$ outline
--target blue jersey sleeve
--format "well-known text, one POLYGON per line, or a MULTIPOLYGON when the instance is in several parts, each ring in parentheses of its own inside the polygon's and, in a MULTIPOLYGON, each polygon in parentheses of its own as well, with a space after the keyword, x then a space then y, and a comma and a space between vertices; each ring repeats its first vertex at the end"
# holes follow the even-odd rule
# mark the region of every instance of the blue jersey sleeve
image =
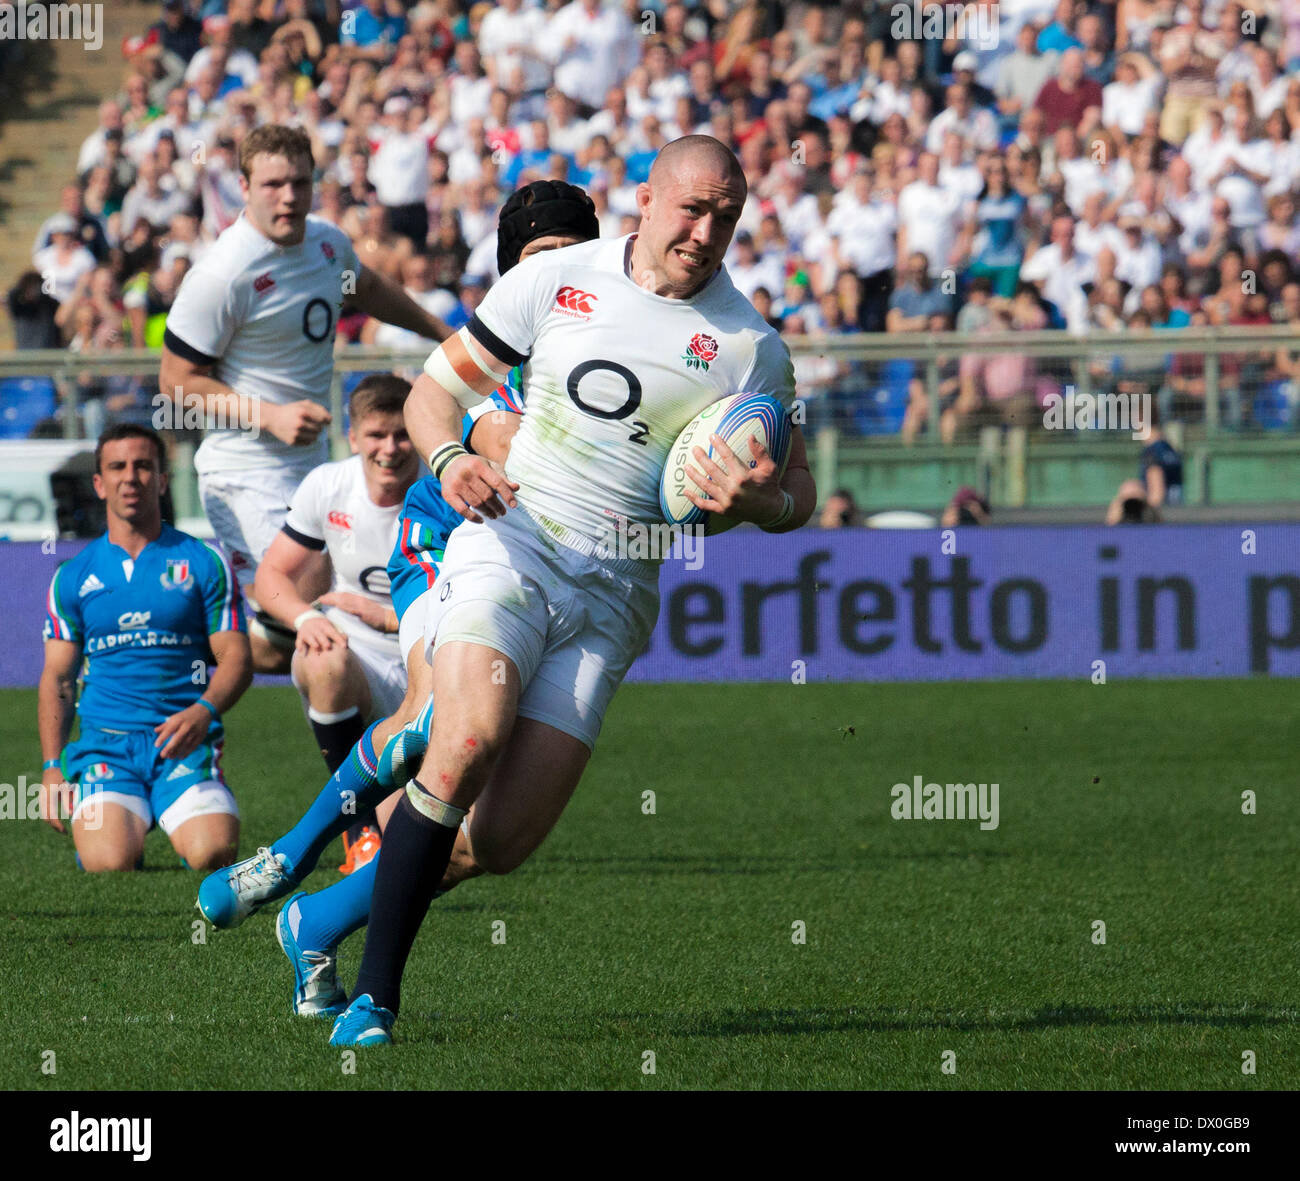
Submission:
POLYGON ((203 565, 201 588, 208 635, 226 631, 246 632, 247 628, 242 599, 237 582, 224 555, 201 541, 202 551, 195 556, 203 565))
POLYGON ((43 629, 43 638, 63 640, 80 643, 83 638, 83 631, 79 600, 76 596, 75 578, 70 569, 72 562, 63 562, 56 570, 47 593, 46 610, 43 629))

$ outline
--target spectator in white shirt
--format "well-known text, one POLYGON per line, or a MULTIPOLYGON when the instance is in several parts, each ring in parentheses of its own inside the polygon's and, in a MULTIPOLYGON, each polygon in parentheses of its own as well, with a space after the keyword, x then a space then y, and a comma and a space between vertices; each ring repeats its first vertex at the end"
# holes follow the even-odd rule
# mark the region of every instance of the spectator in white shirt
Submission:
POLYGON ((420 128, 425 112, 403 95, 389 97, 385 103, 379 127, 371 130, 377 146, 370 158, 367 177, 374 186, 378 201, 387 210, 389 227, 395 233, 409 238, 417 250, 424 247, 428 234, 428 214, 425 201, 429 151, 427 138, 420 128))
POLYGON ((781 223, 782 229, 795 251, 801 250, 804 237, 815 228, 819 221, 816 197, 805 190, 806 172, 801 166, 791 163, 780 165, 777 188, 772 197, 773 205, 781 223))
POLYGON ((1021 279, 1035 284, 1044 298, 1054 304, 1069 330, 1080 333, 1086 331, 1088 322, 1088 299, 1083 284, 1093 282, 1096 274, 1094 264, 1077 253, 1073 245, 1074 222, 1072 218, 1063 215, 1052 221, 1050 242, 1037 250, 1021 267, 1021 279))
POLYGON ((553 88, 547 92, 546 101, 547 122, 550 146, 555 150, 575 157, 585 149, 593 134, 588 122, 578 117, 575 102, 572 97, 557 88, 553 88))
POLYGON ((978 150, 997 149, 1000 141, 997 119, 990 110, 975 107, 972 101, 969 87, 960 82, 949 86, 946 95, 947 107, 931 121, 926 137, 926 150, 937 153, 941 148, 948 131, 955 131, 978 150))
POLYGON ((592 135, 599 134, 604 135, 616 151, 622 151, 622 146, 634 127, 634 122, 629 115, 625 90, 621 85, 610 88, 605 96, 603 106, 587 122, 587 128, 592 135))
POLYGON ((542 92, 550 84, 551 70, 540 49, 546 26, 546 17, 540 8, 523 6, 522 0, 500 0, 485 16, 478 32, 478 47, 488 71, 497 86, 502 85, 516 67, 520 68, 522 87, 525 92, 542 92))
POLYGON ((1107 196, 1102 190, 1093 190, 1083 202, 1082 215, 1074 230, 1073 239, 1074 250, 1083 258, 1094 263, 1102 249, 1109 248, 1113 250, 1119 246, 1122 237, 1118 227, 1103 219, 1107 203, 1107 196))
MULTIPOLYGON (((1112 248, 1115 258, 1115 276, 1130 287, 1130 303, 1136 307, 1141 291, 1158 283, 1160 277, 1163 259, 1159 242, 1144 231, 1141 219, 1136 217, 1120 218, 1118 240, 1112 248)), ((1126 305, 1126 311, 1132 309, 1126 305)))
POLYGON ((893 268, 898 253, 896 243, 898 216, 896 207, 874 188, 874 176, 867 165, 855 173, 850 188, 828 218, 828 231, 836 247, 839 260, 856 274, 861 282, 862 300, 859 317, 865 331, 883 331, 893 282, 893 268))
POLYGON ((880 64, 878 81, 867 80, 857 101, 850 107, 849 116, 855 123, 865 120, 879 127, 894 113, 906 119, 911 110, 911 87, 900 84, 901 68, 899 60, 895 57, 885 57, 880 64))
POLYGON ((1291 127, 1289 118, 1283 109, 1275 109, 1265 119, 1265 140, 1271 155, 1271 178, 1265 186, 1264 195, 1268 199, 1277 194, 1300 189, 1300 144, 1291 137, 1291 127))
POLYGON ((1136 52, 1122 54, 1116 64, 1114 80, 1102 88, 1102 125, 1108 129, 1117 130, 1128 138, 1142 133, 1144 121, 1149 111, 1158 109, 1163 77, 1150 60, 1136 52))
POLYGON ((544 52, 555 67, 554 84, 588 107, 598 109, 608 90, 628 75, 636 64, 640 53, 639 37, 635 28, 619 7, 603 7, 599 0, 574 0, 554 14, 548 24, 544 41, 544 52))
POLYGON ((456 72, 451 75, 450 84, 452 121, 463 124, 472 118, 486 118, 489 112, 493 82, 482 70, 479 52, 472 41, 462 41, 457 44, 454 57, 456 72))
POLYGON ((1242 38, 1242 6, 1235 3, 1225 5, 1219 15, 1218 37, 1225 50, 1215 69, 1215 77, 1220 94, 1226 94, 1232 83, 1239 79, 1249 82, 1256 78, 1256 69, 1253 57, 1253 45, 1242 38))
POLYGON ((678 99, 690 95, 691 89, 688 77, 674 67, 672 56, 666 44, 656 42, 649 45, 645 51, 644 62, 647 80, 642 100, 644 109, 629 101, 630 108, 637 117, 647 112, 654 113, 663 123, 675 120, 678 99))
POLYGON ((253 54, 243 49, 231 50, 229 39, 229 19, 223 16, 207 18, 204 22, 204 33, 212 38, 210 44, 200 49, 190 61, 185 71, 184 82, 194 83, 202 72, 211 66, 215 66, 223 80, 228 74, 237 77, 245 88, 253 86, 258 78, 258 60, 253 54))
POLYGON ((984 188, 985 181, 978 166, 966 158, 967 144, 957 131, 949 131, 944 137, 940 153, 940 164, 938 178, 939 185, 955 193, 964 204, 976 198, 984 188))
POLYGON ((727 264, 727 269, 733 284, 747 299, 752 297, 753 291, 761 286, 769 291, 780 290, 784 277, 782 268, 771 259, 759 257, 752 235, 747 231, 741 230, 735 235, 727 264))
POLYGON ((935 276, 952 264, 952 255, 960 227, 958 223, 963 204, 957 194, 938 183, 939 159, 935 154, 927 151, 918 159, 918 178, 903 188, 898 199, 899 228, 897 246, 898 257, 902 259, 914 252, 924 253, 929 263, 931 276, 935 276))
POLYGON ((145 156, 140 163, 138 178, 123 200, 119 231, 122 241, 130 238, 139 222, 143 221, 156 228, 166 227, 174 215, 187 209, 191 199, 176 187, 171 177, 162 170, 156 156, 152 153, 145 156))
POLYGON ((99 105, 99 126, 84 141, 79 151, 76 169, 78 177, 83 176, 92 168, 105 162, 105 134, 110 130, 123 130, 122 108, 115 100, 106 100, 99 105))
POLYGON ((1256 113, 1261 119, 1266 119, 1276 110, 1284 105, 1292 76, 1279 71, 1276 53, 1261 45, 1254 45, 1252 56, 1255 72, 1249 83, 1254 97, 1256 113))
POLYGON ((62 213, 52 217, 47 225, 52 244, 34 254, 33 263, 42 278, 42 291, 62 304, 72 296, 82 275, 92 272, 96 265, 94 257, 77 239, 77 222, 72 216, 62 213))
POLYGON ((1205 109, 1201 126, 1186 138, 1181 149, 1182 154, 1192 164, 1194 184, 1199 188, 1209 188, 1209 178, 1221 169, 1226 158, 1237 144, 1235 138, 1227 126, 1223 110, 1215 99, 1205 109))
POLYGON ((168 93, 163 115, 150 123, 133 141, 132 148, 137 161, 145 154, 155 152, 160 138, 165 131, 171 131, 179 156, 190 157, 195 142, 199 137, 199 125, 191 121, 188 93, 183 87, 177 87, 168 93))
POLYGON ((1166 171, 1163 198, 1165 208, 1177 224, 1179 248, 1183 255, 1190 254, 1211 223, 1211 196, 1204 188, 1198 188, 1193 182, 1192 167, 1184 155, 1178 155, 1171 160, 1166 171))

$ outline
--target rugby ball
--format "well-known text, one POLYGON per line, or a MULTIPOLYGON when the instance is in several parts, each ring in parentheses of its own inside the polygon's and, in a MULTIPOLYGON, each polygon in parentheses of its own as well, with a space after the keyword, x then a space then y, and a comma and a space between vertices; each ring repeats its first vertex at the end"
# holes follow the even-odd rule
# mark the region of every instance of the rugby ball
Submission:
POLYGON ((660 507, 665 520, 673 525, 692 526, 704 523, 706 534, 717 534, 735 526, 740 522, 700 508, 687 499, 685 491, 699 492, 698 487, 686 472, 688 464, 701 471, 693 451, 698 445, 710 459, 716 459, 710 436, 715 433, 751 468, 756 466, 747 441, 753 435, 773 458, 783 475, 789 456, 792 430, 789 412, 773 396, 757 393, 739 393, 710 404, 683 429, 672 446, 661 478, 660 507))

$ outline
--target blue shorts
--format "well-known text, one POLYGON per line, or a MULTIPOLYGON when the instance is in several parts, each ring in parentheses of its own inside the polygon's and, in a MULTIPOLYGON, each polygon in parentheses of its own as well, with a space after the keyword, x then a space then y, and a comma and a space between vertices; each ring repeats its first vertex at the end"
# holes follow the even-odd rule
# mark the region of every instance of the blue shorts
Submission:
POLYGON ((156 823, 169 833, 194 815, 217 812, 239 815, 222 775, 221 762, 225 734, 220 722, 212 723, 205 742, 182 759, 163 759, 153 731, 128 731, 83 727, 79 738, 63 749, 62 768, 66 779, 77 784, 73 816, 90 797, 101 794, 145 819, 150 826, 156 823))

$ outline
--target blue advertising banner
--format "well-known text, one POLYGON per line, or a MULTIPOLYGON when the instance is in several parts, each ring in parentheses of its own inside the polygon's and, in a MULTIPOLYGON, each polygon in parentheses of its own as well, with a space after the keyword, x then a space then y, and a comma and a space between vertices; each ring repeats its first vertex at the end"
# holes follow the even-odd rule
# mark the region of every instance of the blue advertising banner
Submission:
MULTIPOLYGON (((1300 524, 1203 526, 1053 527, 906 531, 814 530, 771 536, 747 529, 699 540, 662 566, 660 620, 648 646, 628 674, 631 681, 883 681, 1090 677, 1102 666, 1109 677, 1300 676, 1300 524)), ((83 543, 59 542, 53 555, 36 542, 0 546, 1 584, 9 636, 0 650, 0 686, 32 686, 39 678, 45 589, 57 563, 74 555, 83 543)))

